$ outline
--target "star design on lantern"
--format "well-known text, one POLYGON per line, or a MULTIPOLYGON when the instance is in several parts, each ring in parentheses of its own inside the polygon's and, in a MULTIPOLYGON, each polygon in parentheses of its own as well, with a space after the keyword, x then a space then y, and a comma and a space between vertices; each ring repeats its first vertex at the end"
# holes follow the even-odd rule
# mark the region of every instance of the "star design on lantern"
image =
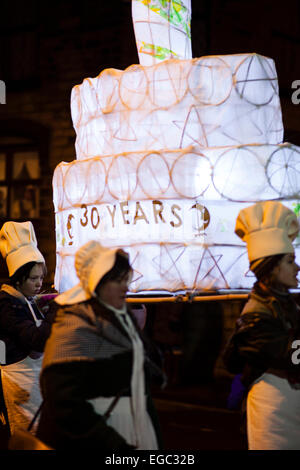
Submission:
POLYGON ((212 278, 210 284, 205 288, 209 289, 212 288, 217 281, 223 280, 224 284, 224 288, 229 288, 229 285, 219 265, 219 263, 223 256, 223 254, 212 254, 208 246, 204 245, 202 255, 200 261, 195 260, 191 261, 194 266, 198 264, 197 271, 196 269, 196 274, 193 285, 195 289, 198 283, 203 284, 204 279, 208 278, 212 278), (218 276, 213 276, 212 273, 214 270, 218 270, 218 276), (205 263, 209 266, 204 266, 205 263))
POLYGON ((251 110, 249 110, 249 106, 240 106, 242 105, 236 107, 234 116, 224 125, 222 130, 222 134, 230 139, 237 142, 239 144, 243 144, 243 138, 240 139, 236 137, 237 135, 236 129, 237 125, 241 125, 241 123, 246 119, 247 127, 247 132, 254 137, 263 135, 262 131, 256 121, 257 115, 257 108, 255 107, 251 110), (253 118, 252 118, 251 114, 254 114, 253 118))
POLYGON ((172 122, 177 128, 181 130, 180 147, 184 147, 192 143, 197 144, 201 147, 207 147, 208 145, 207 136, 221 126, 217 125, 203 123, 196 105, 191 105, 186 118, 185 121, 178 121, 176 120, 172 122), (187 140, 189 142, 184 142, 187 140))
POLYGON ((128 121, 124 119, 123 122, 121 119, 120 125, 117 129, 113 134, 113 138, 118 140, 127 141, 137 141, 137 136, 133 128, 128 121))
POLYGON ((162 132, 162 129, 161 124, 157 123, 156 125, 144 124, 143 125, 144 128, 148 135, 148 136, 152 138, 152 142, 147 143, 147 148, 155 148, 159 147, 168 148, 168 137, 167 133, 162 132))
POLYGON ((133 260, 131 261, 131 265, 133 269, 133 275, 131 283, 134 283, 138 281, 144 277, 144 275, 134 267, 135 263, 137 259, 140 255, 140 253, 141 252, 137 251, 135 256, 133 260))
MULTIPOLYGON (((231 271, 233 271, 234 266, 238 266, 239 271, 241 269, 240 267, 242 259, 242 258, 246 258, 246 262, 247 266, 249 264, 248 261, 247 251, 245 248, 241 254, 240 251, 238 255, 237 255, 232 263, 226 271, 226 275, 227 274, 231 271)), ((247 268, 247 269, 244 273, 244 277, 246 278, 250 278, 255 277, 253 273, 251 272, 249 268, 247 268)))
POLYGON ((179 282, 184 283, 184 281, 178 268, 177 263, 185 251, 186 247, 179 244, 172 245, 164 244, 160 244, 160 256, 155 256, 152 260, 153 264, 158 268, 159 275, 163 278, 174 279, 179 282))

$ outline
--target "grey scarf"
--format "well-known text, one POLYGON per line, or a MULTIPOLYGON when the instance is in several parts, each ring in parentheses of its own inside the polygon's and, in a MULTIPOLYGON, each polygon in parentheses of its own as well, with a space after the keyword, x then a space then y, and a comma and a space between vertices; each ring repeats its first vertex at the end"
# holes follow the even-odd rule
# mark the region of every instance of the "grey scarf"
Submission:
POLYGON ((94 361, 100 359, 106 359, 121 353, 132 349, 132 342, 112 312, 100 305, 95 299, 73 305, 65 306, 59 309, 56 315, 52 328, 51 334, 47 341, 44 354, 43 369, 54 363, 85 360, 94 361))

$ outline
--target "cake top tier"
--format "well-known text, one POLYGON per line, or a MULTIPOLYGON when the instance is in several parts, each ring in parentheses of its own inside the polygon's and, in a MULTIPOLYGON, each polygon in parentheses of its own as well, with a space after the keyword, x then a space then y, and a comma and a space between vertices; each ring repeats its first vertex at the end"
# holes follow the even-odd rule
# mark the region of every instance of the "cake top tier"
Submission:
POLYGON ((202 146, 220 146, 256 143, 282 143, 283 130, 276 69, 273 59, 253 53, 201 57, 188 60, 170 59, 151 66, 133 65, 123 71, 115 69, 105 69, 96 78, 86 78, 83 83, 73 88, 71 98, 71 109, 73 124, 77 134, 76 151, 78 159, 90 158, 99 155, 113 154, 128 151, 157 150, 165 148, 178 148, 196 144, 202 146))
POLYGON ((145 65, 153 65, 167 59, 192 59, 191 38, 191 0, 132 0, 132 17, 137 48, 140 64, 145 65))

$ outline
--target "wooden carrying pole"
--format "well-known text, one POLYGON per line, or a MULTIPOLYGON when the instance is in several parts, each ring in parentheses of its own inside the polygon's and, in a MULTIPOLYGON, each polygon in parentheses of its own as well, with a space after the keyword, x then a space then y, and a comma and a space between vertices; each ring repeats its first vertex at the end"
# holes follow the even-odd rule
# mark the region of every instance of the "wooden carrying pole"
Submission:
POLYGON ((150 303, 173 302, 190 302, 209 301, 213 301, 236 300, 246 300, 249 294, 245 293, 246 294, 231 294, 209 295, 178 295, 167 297, 158 297, 160 296, 154 297, 128 297, 125 302, 132 303, 150 303))

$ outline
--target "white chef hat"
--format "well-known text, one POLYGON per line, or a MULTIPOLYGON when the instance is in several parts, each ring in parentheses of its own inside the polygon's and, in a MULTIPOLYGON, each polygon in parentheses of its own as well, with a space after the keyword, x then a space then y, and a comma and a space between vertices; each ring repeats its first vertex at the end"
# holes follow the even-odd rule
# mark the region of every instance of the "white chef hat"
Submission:
POLYGON ((293 241, 296 237, 299 231, 299 226, 297 218, 294 212, 278 201, 264 201, 259 202, 240 211, 236 221, 235 232, 247 245, 248 257, 250 263, 258 259, 280 254, 294 253, 293 241))
POLYGON ((10 277, 22 266, 29 262, 38 262, 45 263, 45 259, 37 247, 37 241, 33 225, 30 221, 24 222, 18 222, 8 221, 2 227, 0 233, 0 250, 2 255, 6 262, 10 277))

